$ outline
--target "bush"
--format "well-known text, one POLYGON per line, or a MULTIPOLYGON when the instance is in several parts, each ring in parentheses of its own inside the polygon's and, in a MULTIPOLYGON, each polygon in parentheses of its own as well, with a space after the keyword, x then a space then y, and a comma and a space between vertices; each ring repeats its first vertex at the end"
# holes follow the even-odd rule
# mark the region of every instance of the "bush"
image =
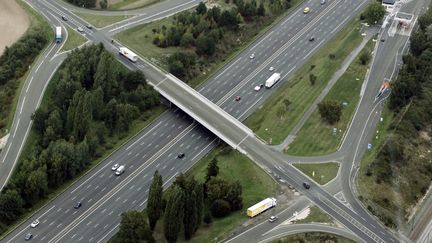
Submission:
POLYGON ((211 205, 210 209, 214 217, 223 217, 229 214, 231 210, 230 204, 226 201, 222 199, 216 199, 211 205))

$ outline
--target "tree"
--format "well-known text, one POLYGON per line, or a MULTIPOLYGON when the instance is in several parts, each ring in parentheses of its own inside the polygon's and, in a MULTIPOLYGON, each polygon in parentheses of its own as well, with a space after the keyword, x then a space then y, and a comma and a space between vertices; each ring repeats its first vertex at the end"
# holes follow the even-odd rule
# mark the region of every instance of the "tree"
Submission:
POLYGON ((171 243, 176 241, 182 225, 181 222, 183 222, 184 204, 184 193, 179 186, 175 185, 169 192, 164 217, 164 234, 167 241, 171 243))
POLYGON ((195 233, 196 231, 200 225, 203 219, 204 205, 204 196, 203 185, 198 183, 195 186, 194 192, 195 194, 197 216, 195 229, 194 230, 195 233))
POLYGON ((41 106, 32 114, 33 125, 37 131, 41 134, 43 134, 45 130, 45 123, 49 115, 49 113, 45 106, 41 106))
POLYGON ((122 214, 121 217, 120 230, 119 228, 118 237, 121 242, 126 242, 130 243, 139 242, 148 242, 150 243, 155 242, 148 224, 145 217, 142 212, 134 211, 130 211, 122 214))
POLYGON ((0 218, 2 222, 9 223, 13 222, 22 212, 23 210, 23 201, 22 199, 16 190, 12 189, 9 189, 2 192, 1 191, 0 198, 0 218))
POLYGON ((196 13, 199 15, 203 15, 207 12, 207 8, 203 2, 200 2, 196 9, 196 13))
POLYGON ((157 169, 154 174, 152 183, 150 187, 147 206, 147 213, 149 221, 150 229, 153 231, 155 227, 158 220, 162 214, 162 206, 161 202, 162 200, 163 184, 162 177, 159 173, 157 169))
POLYGON ((201 35, 197 38, 196 43, 196 53, 199 55, 205 55, 210 56, 214 54, 216 50, 216 48, 215 41, 212 39, 204 35, 201 35))
POLYGON ((365 9, 365 10, 362 14, 362 15, 367 23, 370 24, 375 24, 382 20, 386 12, 384 7, 382 6, 380 2, 374 1, 365 9))
POLYGON ((324 120, 325 121, 330 124, 333 124, 339 121, 342 114, 342 105, 338 102, 334 100, 326 100, 318 104, 319 113, 324 120))
POLYGON ((215 158, 213 158, 210 162, 207 167, 206 179, 206 183, 212 178, 210 177, 215 177, 217 176, 219 172, 219 168, 217 164, 217 159, 215 158))
POLYGON ((208 211, 206 211, 204 215, 204 220, 203 218, 204 223, 208 225, 212 223, 213 220, 210 212, 208 211))
POLYGON ((265 3, 261 2, 257 10, 257 15, 260 16, 265 16, 265 9, 264 4, 265 3))

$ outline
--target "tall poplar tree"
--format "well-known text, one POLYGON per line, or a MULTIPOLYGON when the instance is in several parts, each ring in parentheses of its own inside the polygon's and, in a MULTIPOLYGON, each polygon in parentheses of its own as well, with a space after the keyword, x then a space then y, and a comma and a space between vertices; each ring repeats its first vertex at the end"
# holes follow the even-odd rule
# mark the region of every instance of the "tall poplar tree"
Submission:
POLYGON ((162 213, 162 203, 163 184, 162 177, 159 173, 157 169, 154 174, 152 183, 149 192, 147 207, 147 212, 150 226, 151 230, 154 230, 156 224, 162 213))

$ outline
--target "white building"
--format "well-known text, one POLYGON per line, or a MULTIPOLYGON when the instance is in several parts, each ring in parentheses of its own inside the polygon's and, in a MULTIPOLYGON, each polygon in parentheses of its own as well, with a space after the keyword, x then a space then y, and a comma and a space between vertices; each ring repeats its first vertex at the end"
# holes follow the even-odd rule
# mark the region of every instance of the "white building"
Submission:
POLYGON ((384 6, 384 7, 388 13, 391 13, 395 7, 396 0, 382 0, 382 6, 384 6))

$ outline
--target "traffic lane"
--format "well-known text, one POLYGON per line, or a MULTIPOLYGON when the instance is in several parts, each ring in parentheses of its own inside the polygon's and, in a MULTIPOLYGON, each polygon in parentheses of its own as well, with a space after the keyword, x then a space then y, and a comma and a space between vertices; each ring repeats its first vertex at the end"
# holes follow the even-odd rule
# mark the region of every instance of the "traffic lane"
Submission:
MULTIPOLYGON (((334 21, 336 14, 331 15, 331 11, 336 11, 345 15, 347 8, 354 6, 345 4, 337 5, 340 2, 333 2, 333 5, 324 5, 329 7, 326 12, 316 11, 306 15, 302 13, 303 9, 301 7, 295 12, 300 18, 295 15, 289 16, 287 20, 291 22, 295 20, 301 21, 297 24, 285 24, 285 21, 276 26, 272 31, 263 37, 251 48, 254 52, 249 50, 244 52, 234 61, 226 67, 221 70, 205 87, 201 88, 200 92, 211 100, 216 102, 219 98, 210 95, 217 93, 226 94, 226 90, 231 90, 233 86, 232 83, 220 85, 220 82, 228 80, 234 83, 238 83, 248 81, 255 72, 251 73, 251 70, 268 71, 269 67, 273 65, 278 73, 280 69, 278 64, 280 53, 287 50, 292 53, 290 46, 301 37, 300 41, 307 40, 308 31, 318 24, 328 24, 328 20, 334 22, 334 27, 341 21, 334 21), (255 59, 249 59, 250 52, 255 53, 255 59), (312 21, 304 21, 306 16, 314 20, 312 21), (331 18, 322 22, 321 20, 331 18), (217 90, 222 87, 221 91, 217 90)), ((291 54, 289 60, 295 64, 295 60, 291 60, 295 54, 291 54)), ((260 82, 263 83, 268 76, 265 79, 261 78, 260 82)), ((353 13, 348 11, 349 15, 353 13)))
MULTIPOLYGON (((172 126, 166 124, 176 124, 175 128, 177 133, 183 131, 185 126, 189 125, 190 119, 185 119, 183 112, 179 111, 175 113, 167 112, 159 118, 167 122, 164 123, 154 123, 144 130, 141 135, 137 136, 126 143, 122 149, 116 151, 107 159, 108 163, 103 162, 94 168, 94 173, 88 173, 64 193, 63 193, 51 203, 45 207, 30 220, 16 231, 20 231, 28 225, 33 219, 38 218, 42 223, 38 228, 39 232, 46 226, 45 230, 49 231, 52 224, 65 224, 69 218, 75 218, 80 215, 80 211, 73 213, 69 213, 69 208, 70 210, 77 201, 82 201, 84 206, 92 201, 96 201, 96 199, 105 193, 105 189, 111 185, 117 183, 120 178, 112 176, 111 166, 117 161, 123 161, 129 157, 134 158, 136 153, 131 153, 127 150, 130 148, 136 152, 148 150, 148 141, 157 141, 161 144, 166 143, 172 138, 169 136, 149 136, 148 133, 154 131, 159 125, 164 131, 171 130, 171 134, 175 133, 172 126), (57 206, 55 211, 49 210, 53 205, 57 206), (139 141, 141 146, 134 147, 139 141), (64 211, 66 215, 59 217, 64 211), (164 137, 165 141, 157 140, 164 137), (91 187, 95 187, 94 190, 89 190, 91 187), (51 225, 44 224, 48 221, 51 225), (43 213, 43 217, 39 216, 43 213)), ((147 153, 152 154, 156 151, 152 151, 147 153)))
MULTIPOLYGON (((311 205, 311 203, 306 197, 302 196, 293 203, 293 204, 282 210, 276 208, 281 206, 276 206, 275 208, 268 210, 262 215, 256 216, 262 218, 261 222, 253 226, 246 229, 241 233, 232 237, 228 238, 225 242, 227 243, 232 242, 245 242, 245 243, 257 241, 263 237, 284 224, 286 220, 292 218, 295 212, 300 212, 311 205), (278 220, 272 223, 268 221, 269 217, 273 214, 278 217, 278 220), (277 211, 281 212, 274 213, 272 213, 277 211)), ((255 218, 250 220, 256 220, 255 218)), ((246 221, 246 215, 245 218, 246 221)))
POLYGON ((367 235, 372 232, 376 235, 385 239, 393 239, 393 237, 382 230, 381 226, 367 220, 365 219, 367 218, 371 219, 366 215, 360 219, 356 219, 357 215, 336 199, 325 191, 314 182, 307 177, 297 172, 295 168, 280 162, 273 156, 274 152, 270 151, 267 147, 261 145, 259 141, 250 137, 242 143, 243 148, 254 161, 262 164, 265 169, 272 171, 278 171, 280 177, 292 185, 325 211, 358 235, 366 240, 371 240, 373 236, 367 235), (312 187, 308 190, 304 189, 302 185, 303 181, 309 183, 312 187), (370 224, 374 224, 373 228, 367 228, 370 224), (359 228, 357 228, 357 223, 360 223, 359 228), (350 215, 349 219, 345 218, 350 215))
POLYGON ((316 224, 298 224, 282 225, 269 232, 266 236, 261 238, 259 242, 269 242, 277 240, 283 237, 295 234, 309 232, 319 232, 328 233, 341 236, 355 241, 356 242, 362 242, 363 240, 348 230, 334 226, 322 224, 314 223, 316 224))
MULTIPOLYGON (((85 233, 80 230, 86 229, 93 224, 94 220, 99 214, 106 219, 98 222, 105 222, 113 221, 115 219, 120 220, 118 216, 124 211, 129 210, 131 206, 137 206, 142 206, 143 201, 138 205, 138 201, 133 205, 130 203, 137 199, 132 199, 135 192, 135 188, 131 189, 131 185, 145 185, 145 181, 150 184, 154 170, 161 169, 160 173, 168 173, 168 175, 164 175, 164 181, 165 185, 173 180, 178 173, 178 167, 184 167, 186 163, 189 167, 200 158, 197 157, 184 159, 172 158, 166 158, 168 153, 175 153, 182 149, 178 144, 185 143, 189 143, 193 140, 193 145, 201 147, 197 150, 197 154, 202 154, 201 151, 205 150, 210 142, 211 136, 210 132, 207 136, 191 138, 192 134, 188 132, 187 136, 184 136, 174 144, 160 154, 153 160, 147 161, 148 163, 136 173, 127 174, 127 178, 114 188, 109 191, 105 197, 86 210, 83 216, 79 218, 72 223, 68 224, 60 233, 56 232, 53 235, 50 231, 49 236, 52 241, 56 242, 61 239, 67 239, 75 234, 85 237, 85 233), (162 163, 167 163, 168 167, 163 168, 162 163), (51 237, 56 233, 56 237, 51 237), (103 209, 109 209, 108 211, 103 209)), ((148 191, 140 190, 137 194, 143 198, 147 196, 148 191)), ((94 237, 93 229, 89 231, 89 238, 94 237)), ((104 225, 99 223, 97 226, 104 225)), ((127 171, 122 175, 126 175, 127 171)))

